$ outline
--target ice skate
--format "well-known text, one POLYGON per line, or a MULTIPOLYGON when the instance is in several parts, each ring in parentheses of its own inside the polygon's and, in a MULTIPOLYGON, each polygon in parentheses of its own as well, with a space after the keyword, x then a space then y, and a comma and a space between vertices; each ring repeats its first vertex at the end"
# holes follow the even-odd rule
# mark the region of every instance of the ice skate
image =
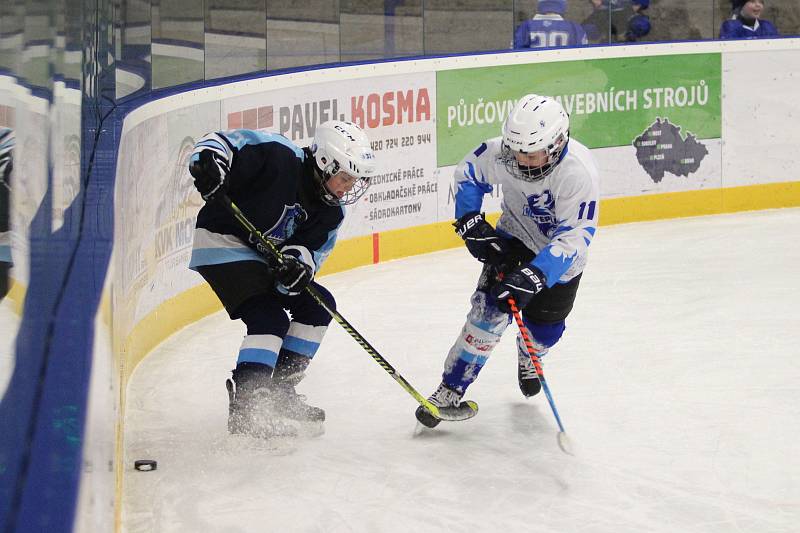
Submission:
POLYGON ((526 398, 531 397, 539 393, 541 389, 541 385, 534 365, 529 354, 518 349, 518 379, 519 387, 522 393, 526 398))
POLYGON ((324 433, 324 422, 326 417, 324 409, 307 404, 305 396, 297 393, 294 385, 286 383, 275 383, 272 389, 274 404, 274 414, 283 422, 297 430, 301 437, 315 437, 324 433))
POLYGON ((424 406, 420 405, 415 412, 415 416, 420 423, 429 428, 434 428, 443 420, 456 421, 465 420, 476 415, 478 410, 477 403, 470 401, 461 402, 462 394, 454 390, 449 388, 442 382, 437 389, 427 400, 439 408, 439 417, 433 416, 424 406))
POLYGON ((324 422, 326 415, 323 409, 307 404, 305 396, 297 393, 294 386, 288 383, 280 384, 273 385, 273 390, 275 402, 275 411, 277 415, 285 418, 302 422, 324 422))
POLYGON ((264 386, 251 387, 244 384, 237 386, 233 380, 227 379, 226 384, 229 400, 228 432, 232 434, 243 434, 263 439, 270 439, 284 437, 296 437, 298 433, 297 429, 281 420, 275 413, 275 396, 271 390, 264 386))

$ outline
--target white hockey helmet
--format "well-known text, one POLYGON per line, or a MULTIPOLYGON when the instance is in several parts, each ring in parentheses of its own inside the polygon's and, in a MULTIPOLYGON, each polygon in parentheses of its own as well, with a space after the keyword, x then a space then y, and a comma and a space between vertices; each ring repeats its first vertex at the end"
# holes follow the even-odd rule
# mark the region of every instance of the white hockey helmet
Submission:
POLYGON ((334 120, 321 123, 317 128, 311 148, 319 173, 321 192, 323 201, 330 205, 349 205, 355 203, 366 191, 370 184, 370 178, 374 176, 377 170, 376 159, 369 140, 365 132, 354 123, 334 120), (341 170, 357 179, 353 187, 340 198, 329 190, 326 185, 327 181, 341 170))
POLYGON ((507 169, 514 177, 526 181, 534 181, 545 178, 555 169, 569 140, 569 117, 561 105, 553 98, 533 94, 529 94, 522 97, 511 111, 503 125, 501 159, 507 169), (541 152, 547 155, 545 162, 539 166, 525 166, 520 163, 515 153, 529 155, 541 152))

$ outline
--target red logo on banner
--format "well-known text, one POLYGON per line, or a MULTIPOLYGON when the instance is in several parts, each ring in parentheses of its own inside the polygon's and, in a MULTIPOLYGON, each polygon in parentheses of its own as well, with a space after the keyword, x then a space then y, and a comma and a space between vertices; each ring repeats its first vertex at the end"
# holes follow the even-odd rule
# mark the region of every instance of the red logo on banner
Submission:
POLYGON ((272 128, 274 124, 274 115, 273 106, 264 106, 256 108, 248 109, 241 111, 233 112, 228 114, 227 129, 237 129, 241 128, 248 129, 263 129, 272 128))
POLYGON ((426 88, 422 88, 417 91, 411 90, 386 92, 382 94, 374 93, 364 96, 351 97, 351 111, 352 121, 362 127, 372 129, 381 126, 389 126, 397 124, 417 122, 431 119, 431 106, 430 97, 426 88))

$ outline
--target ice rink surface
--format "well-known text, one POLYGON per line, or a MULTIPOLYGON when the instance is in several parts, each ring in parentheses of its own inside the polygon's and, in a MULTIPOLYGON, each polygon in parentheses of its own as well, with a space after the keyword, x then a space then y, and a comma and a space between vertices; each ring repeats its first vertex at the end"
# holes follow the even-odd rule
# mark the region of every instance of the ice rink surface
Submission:
MULTIPOLYGON (((479 532, 516 531, 601 533, 796 532, 800 526, 800 282, 797 277, 800 253, 795 230, 800 224, 800 208, 599 228, 564 339, 544 359, 545 374, 576 455, 566 456, 557 446, 555 421, 543 394, 525 401, 517 387, 513 324, 466 396, 480 403, 480 413, 471 421, 448 423, 415 436, 414 400, 334 322, 299 391, 327 412, 326 433, 318 438, 271 444, 226 434, 227 400, 224 382, 233 366, 244 328, 220 312, 188 327, 167 340, 138 367, 129 386, 126 421, 123 526, 125 532, 479 532), (139 457, 159 460, 156 472, 135 472, 131 466, 139 457)), ((461 328, 480 267, 462 248, 361 268, 320 279, 338 299, 339 310, 413 386, 426 396, 438 385, 445 355, 461 328)))

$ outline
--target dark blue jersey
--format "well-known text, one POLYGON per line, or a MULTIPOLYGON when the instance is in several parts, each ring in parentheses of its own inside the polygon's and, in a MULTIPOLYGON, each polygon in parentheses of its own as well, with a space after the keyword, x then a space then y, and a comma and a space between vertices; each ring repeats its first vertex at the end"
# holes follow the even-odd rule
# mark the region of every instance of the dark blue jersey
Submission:
MULTIPOLYGON (((283 251, 291 249, 316 271, 334 247, 337 231, 344 218, 343 207, 323 204, 315 178, 315 165, 312 156, 281 135, 240 129, 209 134, 197 142, 192 158, 204 150, 211 150, 228 161, 230 170, 226 179, 228 195, 244 214, 265 237, 283 251)), ((206 204, 198 214, 190 267, 251 260, 264 261, 256 245, 224 206, 212 201, 206 204)))
POLYGON ((742 19, 725 20, 720 29, 720 39, 744 39, 763 38, 779 36, 777 28, 770 22, 766 20, 757 20, 753 26, 748 26, 743 24, 742 19))
POLYGON ((523 22, 517 29, 514 36, 513 49, 530 48, 561 47, 570 46, 580 46, 588 43, 587 37, 583 28, 577 23, 565 20, 559 15, 547 15, 537 14, 534 18, 523 22))

